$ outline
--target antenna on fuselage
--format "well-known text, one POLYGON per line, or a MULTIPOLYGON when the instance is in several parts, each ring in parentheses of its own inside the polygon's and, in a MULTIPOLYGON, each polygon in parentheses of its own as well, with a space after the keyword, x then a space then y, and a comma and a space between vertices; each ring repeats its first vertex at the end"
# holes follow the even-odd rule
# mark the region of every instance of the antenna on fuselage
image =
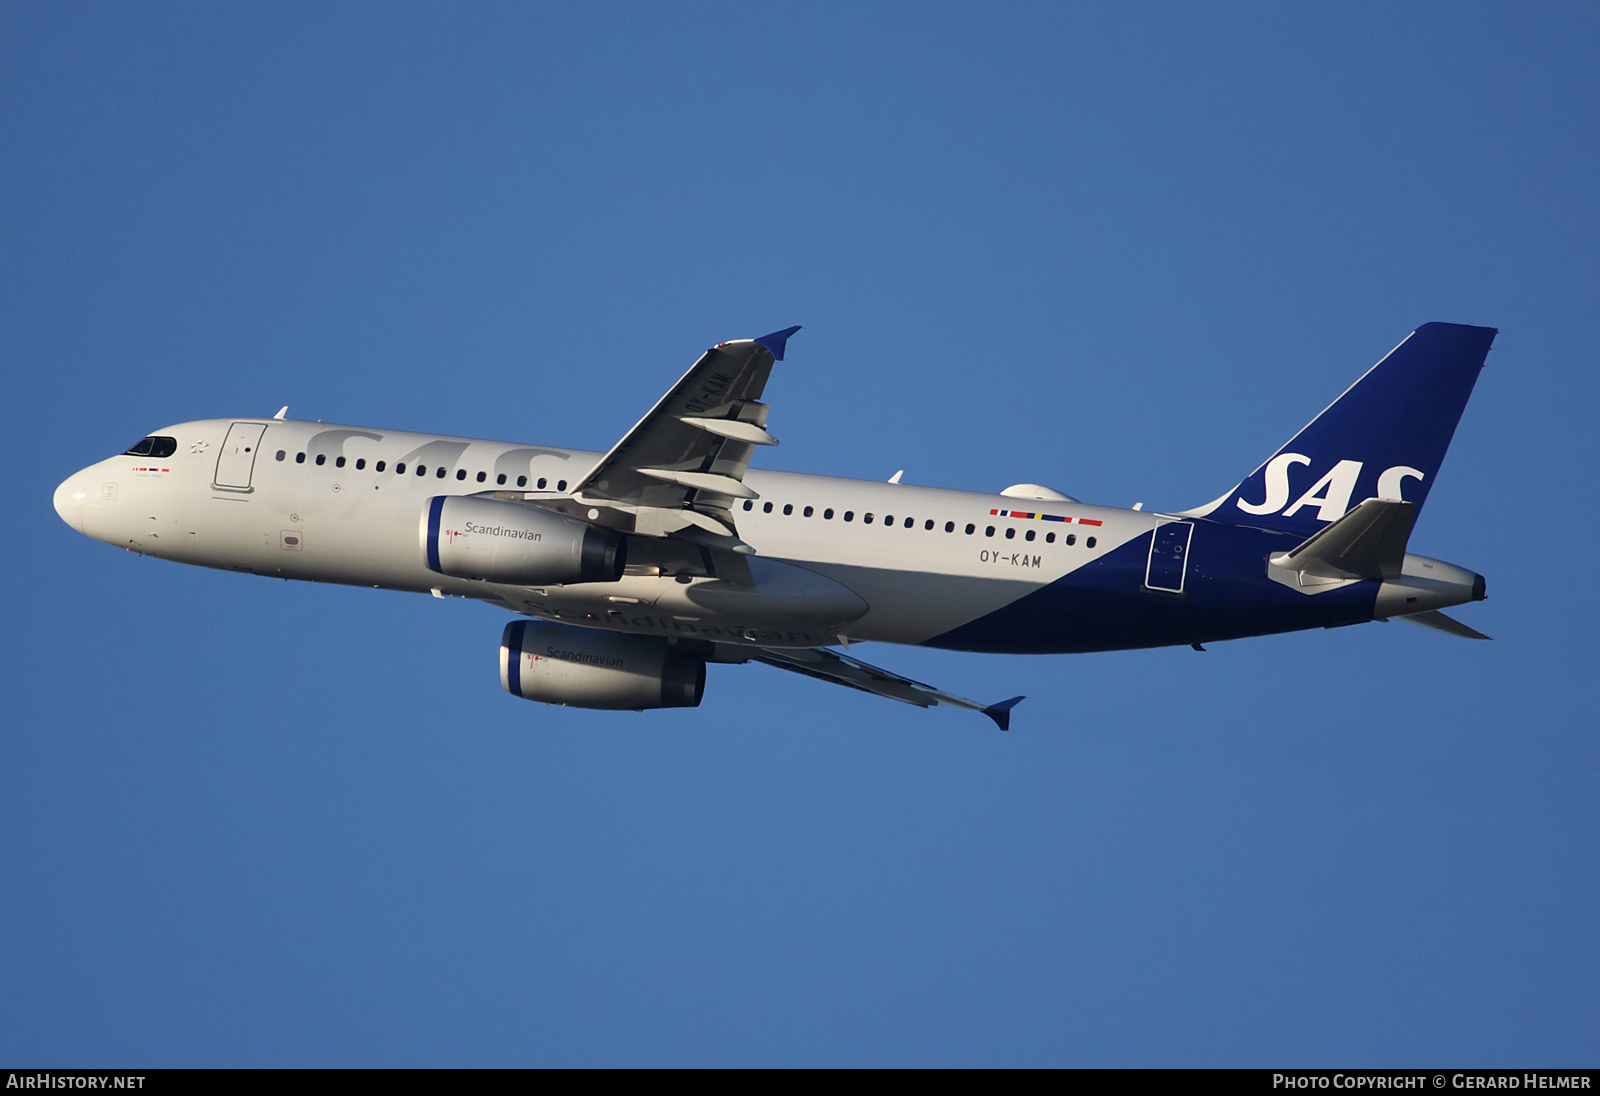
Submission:
POLYGON ((284 405, 273 417, 273 419, 281 421, 285 419, 288 409, 288 405, 284 405))

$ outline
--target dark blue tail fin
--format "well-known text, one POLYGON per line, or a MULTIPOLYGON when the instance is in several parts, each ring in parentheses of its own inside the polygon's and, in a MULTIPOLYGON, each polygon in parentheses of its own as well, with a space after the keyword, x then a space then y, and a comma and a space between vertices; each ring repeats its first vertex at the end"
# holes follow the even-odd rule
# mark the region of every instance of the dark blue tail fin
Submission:
POLYGON ((1416 330, 1230 493, 1190 514, 1309 536, 1368 498, 1406 500, 1422 508, 1497 331, 1491 328, 1429 322, 1416 330))

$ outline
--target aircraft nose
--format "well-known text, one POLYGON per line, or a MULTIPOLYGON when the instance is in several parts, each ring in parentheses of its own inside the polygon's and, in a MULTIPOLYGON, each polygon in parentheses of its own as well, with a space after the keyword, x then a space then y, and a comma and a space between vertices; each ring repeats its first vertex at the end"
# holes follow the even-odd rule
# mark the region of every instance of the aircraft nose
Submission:
POLYGON ((64 481, 56 488, 53 499, 54 508, 63 521, 79 532, 84 532, 83 507, 87 494, 83 473, 79 472, 64 481))

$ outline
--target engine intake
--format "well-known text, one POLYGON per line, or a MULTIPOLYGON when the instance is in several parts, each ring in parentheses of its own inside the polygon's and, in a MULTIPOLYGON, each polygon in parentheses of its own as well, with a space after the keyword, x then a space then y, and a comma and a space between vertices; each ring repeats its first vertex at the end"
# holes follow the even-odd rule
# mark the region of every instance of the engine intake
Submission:
POLYGON ((421 549, 429 570, 452 577, 534 586, 586 582, 608 582, 620 579, 625 565, 625 539, 620 533, 537 508, 494 499, 466 496, 438 496, 429 499, 423 510, 420 526, 421 549))
POLYGON ((511 694, 531 700, 591 709, 630 710, 699 706, 703 695, 706 672, 705 659, 681 651, 662 638, 628 635, 538 621, 516 620, 505 626, 499 661, 503 686, 511 694))

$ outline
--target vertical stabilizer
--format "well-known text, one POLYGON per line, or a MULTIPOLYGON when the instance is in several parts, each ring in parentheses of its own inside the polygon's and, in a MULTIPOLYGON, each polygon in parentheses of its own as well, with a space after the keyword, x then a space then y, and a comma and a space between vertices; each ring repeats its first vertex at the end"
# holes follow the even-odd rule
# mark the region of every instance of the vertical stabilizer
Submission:
POLYGON ((1408 501, 1421 510, 1497 331, 1491 328, 1434 322, 1417 329, 1239 485, 1216 501, 1187 514, 1310 536, 1369 498, 1408 501))

